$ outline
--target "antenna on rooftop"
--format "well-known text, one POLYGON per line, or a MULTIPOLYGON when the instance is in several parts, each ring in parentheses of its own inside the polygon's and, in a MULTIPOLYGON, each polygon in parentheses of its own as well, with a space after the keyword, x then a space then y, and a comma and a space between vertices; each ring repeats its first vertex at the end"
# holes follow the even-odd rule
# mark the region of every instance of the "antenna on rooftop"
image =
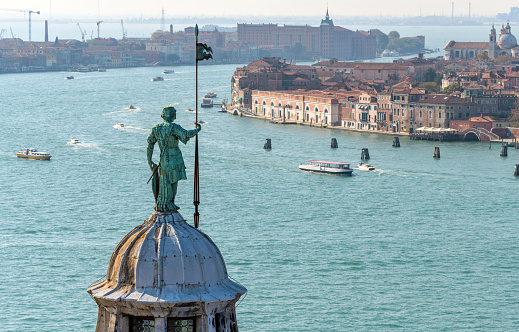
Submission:
POLYGON ((161 24, 160 30, 161 29, 163 32, 165 28, 164 8, 163 7, 162 9, 161 24))

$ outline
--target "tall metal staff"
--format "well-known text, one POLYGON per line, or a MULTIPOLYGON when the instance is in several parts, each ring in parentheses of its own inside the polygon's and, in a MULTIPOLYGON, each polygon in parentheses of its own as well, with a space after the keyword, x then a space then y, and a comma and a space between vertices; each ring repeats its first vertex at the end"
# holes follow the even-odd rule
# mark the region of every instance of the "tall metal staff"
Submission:
MULTIPOLYGON (((198 25, 196 25, 195 28, 196 55, 196 95, 195 99, 196 105, 195 109, 196 111, 196 124, 198 124, 198 62, 203 60, 212 58, 212 49, 205 44, 198 42, 198 25)), ((199 180, 199 168, 198 145, 198 133, 195 139, 195 151, 194 174, 194 190, 193 203, 195 207, 194 218, 194 227, 198 229, 199 221, 199 217, 198 206, 200 203, 199 180)))

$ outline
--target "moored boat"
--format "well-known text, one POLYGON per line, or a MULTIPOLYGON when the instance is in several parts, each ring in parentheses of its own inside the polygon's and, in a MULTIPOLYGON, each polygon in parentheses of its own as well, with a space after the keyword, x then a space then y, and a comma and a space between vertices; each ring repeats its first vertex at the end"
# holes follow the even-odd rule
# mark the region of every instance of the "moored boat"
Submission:
POLYGON ((205 96, 205 98, 216 98, 217 96, 217 94, 213 92, 208 92, 205 96))
POLYGON ((375 170, 375 167, 369 164, 366 164, 361 162, 361 163, 358 164, 358 169, 360 170, 367 171, 371 171, 375 170))
POLYGON ((213 107, 213 100, 210 98, 204 98, 202 101, 201 107, 213 107))
POLYGON ((343 163, 317 160, 307 161, 307 164, 300 164, 299 169, 307 171, 332 174, 345 175, 351 175, 353 171, 350 167, 350 163, 343 163))
POLYGON ((51 154, 44 152, 38 152, 37 149, 33 148, 26 148, 21 150, 15 155, 20 158, 24 158, 42 160, 47 160, 51 158, 51 154))

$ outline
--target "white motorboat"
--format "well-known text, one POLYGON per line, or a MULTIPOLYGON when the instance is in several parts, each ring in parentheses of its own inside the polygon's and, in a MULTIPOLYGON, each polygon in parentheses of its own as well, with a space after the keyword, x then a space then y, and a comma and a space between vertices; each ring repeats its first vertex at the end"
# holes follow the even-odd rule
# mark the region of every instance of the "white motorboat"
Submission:
POLYGON ((361 163, 358 164, 358 169, 364 171, 371 171, 375 170, 375 167, 369 164, 366 164, 361 162, 361 163))
POLYGON ((217 94, 213 92, 208 92, 205 96, 205 98, 216 98, 217 96, 217 94))
POLYGON ((307 171, 332 174, 343 175, 351 175, 353 171, 350 167, 350 163, 343 163, 317 160, 307 161, 307 164, 300 164, 299 169, 307 171))
POLYGON ((125 124, 123 123, 116 123, 115 128, 124 128, 125 126, 125 124))
POLYGON ((74 137, 75 138, 73 138, 68 142, 67 143, 67 144, 72 145, 81 144, 81 141, 78 139, 74 137))
POLYGON ((163 73, 164 74, 170 74, 174 73, 174 70, 172 70, 166 69, 168 70, 164 70, 163 73))
POLYGON ((152 78, 152 81, 164 81, 164 78, 160 76, 159 76, 152 78))

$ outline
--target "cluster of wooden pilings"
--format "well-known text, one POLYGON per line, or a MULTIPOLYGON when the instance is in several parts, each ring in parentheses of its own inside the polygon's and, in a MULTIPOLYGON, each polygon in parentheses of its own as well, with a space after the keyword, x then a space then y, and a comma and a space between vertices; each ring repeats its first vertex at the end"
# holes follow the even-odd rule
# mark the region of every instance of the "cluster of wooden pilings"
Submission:
MULTIPOLYGON (((370 158, 369 152, 368 148, 362 148, 361 155, 361 160, 369 160, 370 158)), ((508 156, 507 144, 502 144, 500 154, 503 158, 508 156)), ((271 139, 267 138, 265 141, 263 148, 267 150, 271 150, 272 146, 271 139)), ((393 137, 392 147, 400 147, 399 136, 393 137)), ((440 150, 439 146, 434 148, 433 158, 438 159, 440 158, 440 150)), ((338 143, 336 138, 332 138, 330 143, 331 148, 338 148, 338 143)), ((514 168, 514 176, 519 177, 519 164, 516 164, 514 168)), ((515 141, 515 148, 519 150, 519 142, 515 141)))

